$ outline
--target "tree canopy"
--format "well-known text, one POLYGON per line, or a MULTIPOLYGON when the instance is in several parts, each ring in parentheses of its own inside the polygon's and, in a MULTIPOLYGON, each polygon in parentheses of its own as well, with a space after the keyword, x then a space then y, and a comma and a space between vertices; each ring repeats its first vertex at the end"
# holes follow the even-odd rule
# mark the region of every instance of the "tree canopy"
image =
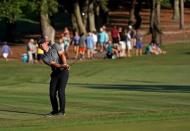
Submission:
POLYGON ((22 9, 25 5, 26 7, 27 1, 28 0, 1 0, 0 5, 0 17, 5 18, 9 21, 7 22, 14 23, 17 19, 17 18, 21 17, 23 14, 24 13, 22 9))
MULTIPOLYGON (((106 12, 110 11, 110 6, 108 5, 113 5, 113 7, 117 6, 127 6, 122 4, 125 3, 128 7, 132 7, 131 3, 142 3, 150 8, 150 4, 149 0, 63 0, 10 0, 0 0, 0 20, 6 20, 7 25, 6 23, 7 28, 6 31, 9 32, 7 35, 10 35, 11 30, 13 30, 15 26, 13 26, 14 24, 19 18, 28 16, 33 15, 40 16, 38 15, 43 15, 45 19, 39 19, 39 22, 42 23, 46 22, 45 26, 49 25, 53 28, 54 28, 51 24, 51 18, 55 13, 66 12, 69 14, 72 21, 73 28, 79 31, 80 32, 85 32, 89 30, 91 31, 96 29, 99 28, 99 24, 102 19, 106 19, 107 15, 106 12), (113 4, 117 3, 117 5, 113 4), (105 15, 101 15, 104 14, 105 12, 105 15), (44 20, 43 22, 41 21, 44 20)), ((133 14, 136 18, 138 23, 137 22, 135 27, 140 28, 141 21, 140 14, 140 10, 141 4, 134 8, 133 14)), ((172 8, 174 0, 154 0, 161 2, 161 6, 172 8)), ((190 4, 190 0, 185 0, 183 1, 190 4)), ((105 25, 105 22, 100 23, 105 25)), ((179 1, 181 0, 176 0, 179 1)))

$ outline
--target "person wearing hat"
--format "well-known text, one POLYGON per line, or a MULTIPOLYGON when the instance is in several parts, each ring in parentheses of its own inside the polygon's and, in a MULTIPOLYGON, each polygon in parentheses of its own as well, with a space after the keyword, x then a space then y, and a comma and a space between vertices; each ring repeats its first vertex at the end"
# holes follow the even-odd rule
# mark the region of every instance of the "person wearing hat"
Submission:
POLYGON ((49 116, 56 115, 64 115, 65 113, 65 94, 65 90, 69 75, 69 66, 67 63, 67 61, 63 51, 61 49, 59 45, 59 44, 56 43, 50 46, 49 46, 44 37, 40 37, 38 41, 37 40, 38 47, 42 49, 44 52, 43 57, 42 59, 44 63, 51 67, 52 72, 51 74, 50 87, 49 92, 52 109, 53 110, 49 113, 48 114, 49 116), (57 95, 58 93, 59 103, 58 105, 57 95))

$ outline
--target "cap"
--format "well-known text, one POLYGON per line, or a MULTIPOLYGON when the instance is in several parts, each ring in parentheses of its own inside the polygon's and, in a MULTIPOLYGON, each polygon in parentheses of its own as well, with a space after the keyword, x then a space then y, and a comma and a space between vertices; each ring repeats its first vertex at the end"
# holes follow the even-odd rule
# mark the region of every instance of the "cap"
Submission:
POLYGON ((38 38, 37 43, 39 45, 44 43, 45 42, 45 38, 42 36, 38 38))

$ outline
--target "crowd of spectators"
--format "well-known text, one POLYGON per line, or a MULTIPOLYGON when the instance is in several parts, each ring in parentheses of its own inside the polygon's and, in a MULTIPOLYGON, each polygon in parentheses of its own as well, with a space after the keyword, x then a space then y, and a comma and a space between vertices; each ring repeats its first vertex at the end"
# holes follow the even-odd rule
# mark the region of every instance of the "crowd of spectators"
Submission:
MULTIPOLYGON (((126 28, 114 26, 110 28, 108 30, 106 26, 102 26, 98 31, 94 31, 85 33, 84 32, 80 33, 76 31, 70 30, 69 28, 65 27, 63 33, 60 34, 58 40, 55 41, 58 43, 68 59, 73 59, 86 60, 100 58, 117 59, 123 57, 130 58, 134 56, 142 56, 143 54, 150 55, 155 55, 164 54, 167 52, 162 50, 158 44, 154 42, 151 42, 145 46, 144 47, 143 40, 143 35, 140 29, 136 30, 131 26, 133 25, 130 25, 126 27, 126 28)), ((27 43, 26 50, 26 54, 25 52, 22 56, 22 61, 28 63, 42 63, 43 51, 39 48, 38 48, 37 44, 34 39, 31 38, 27 43)), ((10 48, 5 41, 4 44, 1 50, 1 53, 3 57, 7 61, 8 61, 8 57, 12 52, 10 48)), ((52 44, 49 40, 47 36, 45 36, 46 42, 52 44)))
POLYGON ((143 54, 153 54, 151 55, 165 54, 166 52, 161 50, 158 44, 154 42, 154 44, 147 44, 151 46, 151 52, 147 53, 147 48, 149 47, 144 47, 143 40, 143 35, 140 29, 136 30, 131 26, 133 25, 130 25, 126 28, 114 26, 110 29, 106 29, 108 28, 106 26, 102 26, 98 31, 87 32, 86 35, 84 32, 80 33, 76 31, 68 30, 70 29, 66 28, 65 29, 58 42, 61 46, 66 54, 67 58, 72 58, 71 54, 71 50, 68 49, 71 47, 73 53, 74 51, 74 58, 82 60, 87 59, 95 59, 99 56, 106 58, 116 59, 118 58, 125 57, 130 58, 135 55, 136 56, 142 56, 143 54))

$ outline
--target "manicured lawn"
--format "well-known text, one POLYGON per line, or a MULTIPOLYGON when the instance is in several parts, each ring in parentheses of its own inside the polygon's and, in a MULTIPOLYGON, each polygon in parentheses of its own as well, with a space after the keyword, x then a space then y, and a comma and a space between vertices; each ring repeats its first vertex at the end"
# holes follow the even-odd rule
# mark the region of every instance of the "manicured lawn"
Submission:
POLYGON ((9 130, 14 130, 18 131, 23 130, 31 130, 48 131, 52 130, 83 131, 170 131, 190 131, 190 48, 190 44, 181 43, 177 44, 168 45, 164 47, 168 52, 166 55, 154 56, 133 57, 130 59, 108 60, 99 60, 84 62, 79 62, 71 67, 69 82, 67 88, 67 100, 66 115, 63 117, 47 117, 43 115, 50 111, 50 106, 48 94, 48 88, 50 69, 45 65, 34 65, 24 64, 17 61, 11 61, 7 64, 0 60, 0 130, 4 131, 9 130))

